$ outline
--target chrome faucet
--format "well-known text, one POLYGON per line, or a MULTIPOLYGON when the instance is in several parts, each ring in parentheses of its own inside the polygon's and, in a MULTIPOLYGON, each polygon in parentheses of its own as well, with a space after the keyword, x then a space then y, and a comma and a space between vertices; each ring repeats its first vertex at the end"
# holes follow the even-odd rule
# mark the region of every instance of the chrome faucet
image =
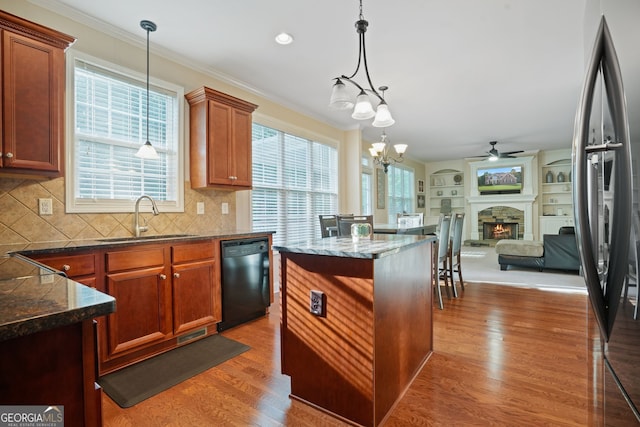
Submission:
POLYGON ((146 195, 142 195, 136 200, 135 207, 135 223, 134 225, 135 237, 140 237, 140 233, 148 231, 148 225, 140 226, 139 221, 139 205, 142 199, 148 199, 152 204, 152 209, 154 217, 159 214, 159 212, 156 203, 150 196, 146 195))

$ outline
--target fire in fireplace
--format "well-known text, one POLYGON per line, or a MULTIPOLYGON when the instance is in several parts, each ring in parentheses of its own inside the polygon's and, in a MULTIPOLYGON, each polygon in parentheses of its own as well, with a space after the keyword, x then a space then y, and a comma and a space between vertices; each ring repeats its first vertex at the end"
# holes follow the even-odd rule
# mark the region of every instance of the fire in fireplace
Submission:
POLYGON ((518 239, 519 224, 514 222, 506 223, 508 222, 483 222, 483 239, 488 240, 513 239, 518 239))

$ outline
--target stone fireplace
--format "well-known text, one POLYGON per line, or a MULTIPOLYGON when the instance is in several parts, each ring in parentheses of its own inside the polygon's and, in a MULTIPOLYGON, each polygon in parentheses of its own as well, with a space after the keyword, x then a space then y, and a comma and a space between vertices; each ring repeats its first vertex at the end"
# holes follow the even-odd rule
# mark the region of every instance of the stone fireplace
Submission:
MULTIPOLYGON (((506 223, 516 223, 517 226, 509 227, 510 238, 526 240, 533 240, 534 233, 533 220, 533 204, 536 198, 534 190, 534 171, 537 167, 537 162, 533 156, 523 156, 521 157, 497 160, 492 166, 506 166, 518 165, 522 167, 522 175, 523 187, 520 194, 501 194, 481 195, 478 190, 477 180, 471 179, 470 193, 467 199, 470 215, 469 220, 471 225, 470 236, 472 240, 485 240, 484 222, 493 223, 502 223, 503 230, 506 223)), ((471 176, 477 176, 477 169, 486 168, 486 161, 469 162, 471 176)), ((501 231, 504 237, 505 232, 501 231)))

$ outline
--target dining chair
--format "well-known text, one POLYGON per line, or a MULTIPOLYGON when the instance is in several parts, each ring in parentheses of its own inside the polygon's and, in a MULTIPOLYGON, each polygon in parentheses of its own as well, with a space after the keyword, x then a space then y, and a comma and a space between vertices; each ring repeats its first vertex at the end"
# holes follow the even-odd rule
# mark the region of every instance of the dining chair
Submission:
POLYGON ((447 264, 449 249, 449 238, 451 219, 451 215, 443 215, 440 220, 440 229, 435 238, 437 238, 433 253, 432 272, 433 270, 432 280, 438 299, 439 308, 443 310, 442 294, 440 284, 440 279, 444 280, 448 298, 450 299, 451 297, 448 285, 448 273, 447 264))
POLYGON ((373 232, 373 215, 353 215, 349 216, 341 215, 337 215, 337 222, 338 236, 351 236, 351 225, 355 223, 369 223, 373 232))
POLYGON ((320 228, 321 232, 321 237, 324 238, 333 236, 337 235, 337 220, 336 215, 319 215, 320 228))
POLYGON ((461 290, 464 291, 464 284, 462 276, 461 265, 462 232, 465 213, 456 213, 452 219, 450 231, 450 245, 448 259, 449 276, 451 279, 451 283, 454 297, 458 297, 454 276, 454 272, 458 273, 459 283, 460 281, 461 290))

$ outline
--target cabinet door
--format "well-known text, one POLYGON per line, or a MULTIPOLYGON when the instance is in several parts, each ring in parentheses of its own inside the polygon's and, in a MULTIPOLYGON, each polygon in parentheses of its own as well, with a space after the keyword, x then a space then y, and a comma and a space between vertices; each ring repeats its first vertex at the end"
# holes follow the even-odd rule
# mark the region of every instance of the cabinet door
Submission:
POLYGON ((192 329, 221 321, 221 301, 220 284, 216 274, 215 262, 211 260, 177 265, 172 267, 174 333, 179 334, 192 329))
POLYGON ((232 185, 232 180, 233 172, 230 166, 232 154, 230 147, 230 143, 232 135, 232 108, 226 105, 213 101, 208 101, 209 106, 208 111, 208 145, 207 149, 208 165, 207 171, 209 184, 214 185, 232 185))
POLYGON ((166 277, 164 267, 155 267, 118 273, 106 274, 106 281, 107 293, 116 298, 117 311, 107 317, 106 324, 108 343, 107 354, 108 358, 164 340, 172 335, 171 290, 170 280, 166 277))
POLYGON ((62 171, 62 158, 64 114, 64 53, 62 49, 4 30, 2 34, 2 71, 3 75, 2 92, 3 109, 2 120, 3 124, 2 135, 2 167, 14 171, 34 171, 49 176, 60 176, 62 171))
POLYGON ((244 111, 233 110, 233 153, 232 157, 233 161, 233 185, 249 188, 252 186, 252 115, 244 111))

